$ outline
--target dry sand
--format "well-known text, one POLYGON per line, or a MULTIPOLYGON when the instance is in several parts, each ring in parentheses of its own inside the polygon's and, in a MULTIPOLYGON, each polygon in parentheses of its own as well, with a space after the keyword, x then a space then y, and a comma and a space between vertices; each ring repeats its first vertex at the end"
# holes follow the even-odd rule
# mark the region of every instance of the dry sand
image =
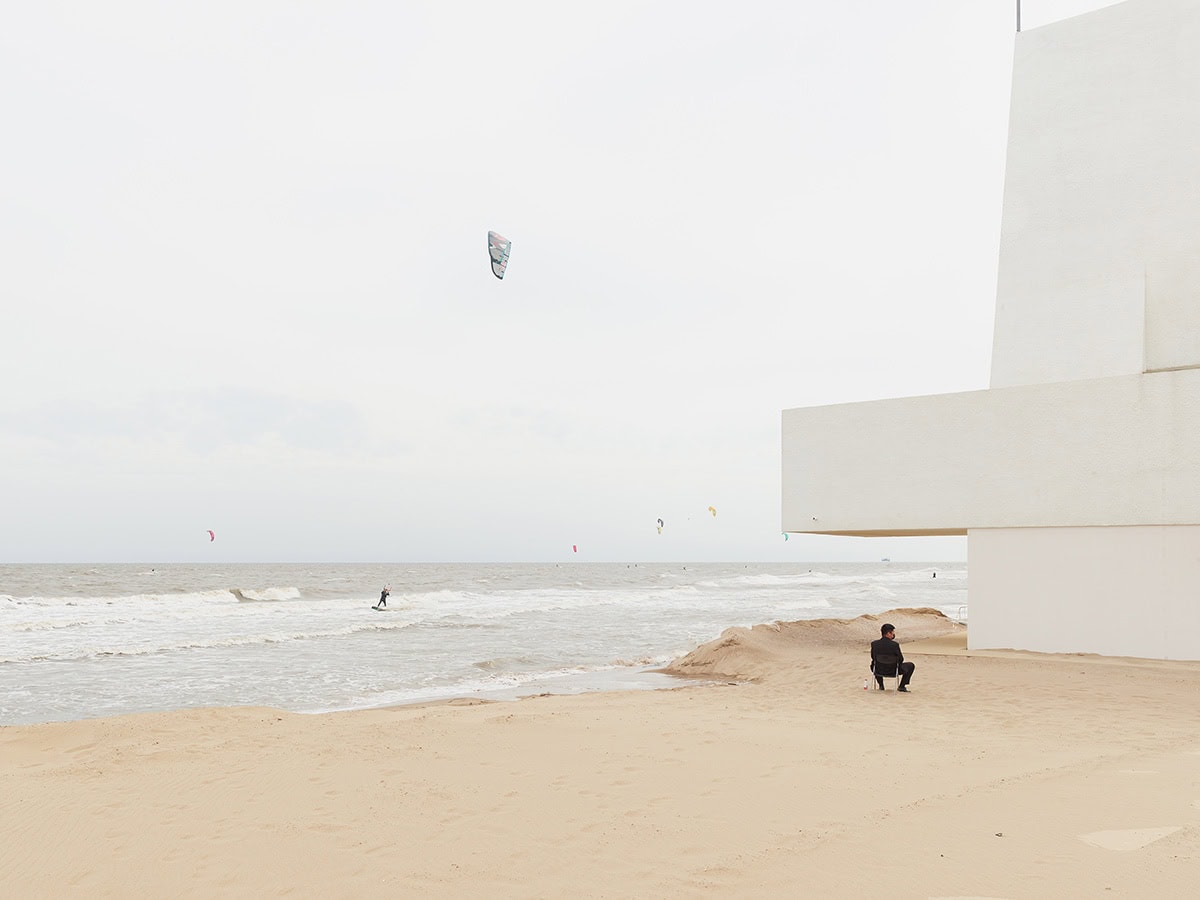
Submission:
POLYGON ((1193 895, 1200 870, 1200 663, 966 650, 963 628, 932 611, 889 612, 916 673, 910 694, 862 690, 869 642, 882 617, 735 628, 676 663, 679 671, 738 683, 698 683, 675 690, 536 697, 514 702, 470 702, 313 716, 259 709, 209 709, 0 729, 0 897, 320 896, 325 897, 1171 897, 1193 895))

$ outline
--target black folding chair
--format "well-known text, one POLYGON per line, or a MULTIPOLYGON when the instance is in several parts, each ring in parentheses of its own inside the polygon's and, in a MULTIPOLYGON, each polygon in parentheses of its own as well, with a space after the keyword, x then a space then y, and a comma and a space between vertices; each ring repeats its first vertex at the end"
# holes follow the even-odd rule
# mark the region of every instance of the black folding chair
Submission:
POLYGON ((878 689, 885 690, 884 678, 897 678, 897 689, 902 675, 900 668, 901 659, 898 654, 884 652, 877 655, 872 661, 871 670, 875 678, 878 689))

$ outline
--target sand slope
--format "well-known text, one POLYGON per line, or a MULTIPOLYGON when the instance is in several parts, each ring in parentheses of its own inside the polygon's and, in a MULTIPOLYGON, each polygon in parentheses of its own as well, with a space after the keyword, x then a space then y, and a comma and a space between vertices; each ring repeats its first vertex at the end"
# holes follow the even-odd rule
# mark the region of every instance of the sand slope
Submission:
POLYGON ((861 690, 872 622, 793 623, 731 632, 677 664, 685 671, 758 680, 664 691, 533 698, 513 703, 462 703, 309 717, 261 709, 197 710, 0 730, 0 896, 604 897, 878 897, 883 884, 892 897, 1162 897, 1190 895, 1200 864, 1200 664, 1027 654, 968 654, 958 625, 912 611, 888 615, 917 670, 911 695, 861 690), (905 638, 921 621, 942 632, 925 644, 905 638))
POLYGON ((767 679, 784 680, 802 677, 810 658, 836 650, 848 660, 857 654, 869 663, 869 643, 880 637, 882 624, 892 624, 897 630, 896 638, 903 645, 918 640, 954 635, 965 635, 965 625, 951 620, 937 609, 895 609, 884 615, 866 615, 847 620, 827 619, 761 624, 751 628, 737 627, 726 629, 717 640, 705 644, 661 670, 680 676, 724 677, 759 681, 767 679))

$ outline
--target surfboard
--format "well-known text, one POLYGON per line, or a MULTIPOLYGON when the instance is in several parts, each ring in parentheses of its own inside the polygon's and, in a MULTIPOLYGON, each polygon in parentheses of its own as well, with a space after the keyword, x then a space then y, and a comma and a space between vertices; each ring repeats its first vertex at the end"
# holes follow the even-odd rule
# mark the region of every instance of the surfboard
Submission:
POLYGON ((390 611, 390 607, 382 607, 375 605, 370 608, 378 611, 390 611))

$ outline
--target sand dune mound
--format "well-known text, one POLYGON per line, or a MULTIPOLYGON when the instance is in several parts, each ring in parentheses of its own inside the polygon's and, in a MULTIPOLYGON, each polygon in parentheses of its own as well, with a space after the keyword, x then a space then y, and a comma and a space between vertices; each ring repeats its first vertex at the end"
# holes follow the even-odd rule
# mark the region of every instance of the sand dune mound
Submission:
POLYGON ((887 621, 896 627, 898 640, 903 643, 941 636, 962 630, 965 626, 950 619, 938 610, 930 608, 894 609, 880 615, 865 615, 852 619, 817 619, 756 625, 750 628, 734 627, 727 629, 715 640, 702 645, 666 666, 662 671, 677 675, 732 678, 743 680, 763 680, 794 668, 818 651, 824 654, 831 650, 857 650, 866 655, 869 642, 880 636, 880 625, 887 621))

